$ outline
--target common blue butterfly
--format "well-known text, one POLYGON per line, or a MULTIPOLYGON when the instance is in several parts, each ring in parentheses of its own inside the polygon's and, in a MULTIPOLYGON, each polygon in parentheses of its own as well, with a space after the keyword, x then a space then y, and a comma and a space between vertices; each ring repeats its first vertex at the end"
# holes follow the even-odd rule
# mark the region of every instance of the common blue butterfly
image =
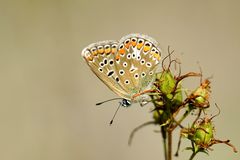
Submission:
POLYGON ((149 36, 141 34, 130 34, 125 36, 118 41, 114 40, 110 40, 93 43, 84 48, 82 52, 83 57, 89 66, 90 68, 101 81, 114 92, 122 98, 121 106, 127 107, 133 102, 140 102, 144 95, 138 96, 133 96, 144 91, 149 85, 153 80, 157 67, 155 67, 159 64, 161 56, 161 51, 158 47, 158 43, 154 39, 149 36))

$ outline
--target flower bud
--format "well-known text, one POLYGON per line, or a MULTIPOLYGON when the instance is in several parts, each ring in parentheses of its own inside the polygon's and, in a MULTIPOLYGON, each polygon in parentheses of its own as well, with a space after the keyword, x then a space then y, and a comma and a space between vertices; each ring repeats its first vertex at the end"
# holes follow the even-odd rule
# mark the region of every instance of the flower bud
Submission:
POLYGON ((175 81, 174 77, 170 71, 165 70, 165 71, 162 72, 157 74, 156 79, 156 81, 155 81, 158 85, 159 86, 159 90, 164 94, 167 95, 172 93, 173 89, 174 89, 176 84, 176 79, 175 81))
POLYGON ((209 107, 209 96, 211 91, 210 90, 210 81, 207 79, 201 83, 200 87, 197 88, 189 97, 190 100, 192 104, 196 107, 205 108, 209 107))
POLYGON ((213 136, 214 128, 212 122, 207 118, 206 118, 200 122, 201 123, 195 125, 194 128, 195 128, 195 132, 193 136, 193 139, 192 139, 195 143, 196 145, 200 145, 201 147, 208 146, 210 145, 211 141, 214 137, 213 136))

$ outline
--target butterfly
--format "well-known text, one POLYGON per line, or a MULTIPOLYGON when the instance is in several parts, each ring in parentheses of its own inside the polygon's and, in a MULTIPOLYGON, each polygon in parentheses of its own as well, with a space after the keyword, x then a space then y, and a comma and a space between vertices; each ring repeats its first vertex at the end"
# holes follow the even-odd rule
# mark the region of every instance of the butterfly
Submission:
POLYGON ((119 41, 115 40, 109 40, 93 43, 84 48, 82 52, 83 57, 90 68, 95 74, 105 85, 122 98, 121 106, 127 107, 131 105, 132 102, 140 102, 144 95, 138 96, 134 96, 146 90, 154 78, 154 74, 160 61, 161 57, 161 51, 156 40, 155 40, 149 36, 141 34, 130 34, 121 38, 119 41))

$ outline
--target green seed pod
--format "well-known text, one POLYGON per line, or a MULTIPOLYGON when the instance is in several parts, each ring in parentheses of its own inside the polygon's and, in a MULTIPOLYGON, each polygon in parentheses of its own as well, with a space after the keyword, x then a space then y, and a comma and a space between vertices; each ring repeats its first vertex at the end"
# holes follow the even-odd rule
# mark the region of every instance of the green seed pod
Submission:
POLYGON ((174 96, 172 100, 174 106, 180 106, 178 105, 182 104, 183 98, 182 92, 182 88, 180 83, 178 83, 178 86, 175 92, 174 96))
POLYGON ((176 84, 176 79, 175 81, 174 77, 170 71, 165 70, 165 71, 162 72, 157 74, 156 79, 156 83, 158 83, 159 89, 163 94, 167 95, 172 93, 173 89, 174 89, 176 84))
POLYGON ((163 112, 164 111, 160 110, 158 111, 154 111, 153 114, 153 118, 156 123, 158 123, 162 120, 161 119, 163 112))
MULTIPOLYGON (((161 116, 161 122, 165 123, 169 118, 169 115, 174 114, 175 111, 177 111, 177 107, 182 103, 183 96, 182 98, 182 91, 181 84, 176 82, 176 81, 173 75, 170 71, 171 70, 164 70, 163 72, 159 73, 156 74, 156 77, 155 84, 152 89, 156 89, 160 91, 160 94, 151 96, 153 100, 155 107, 163 110, 169 113, 164 113, 165 117, 168 117, 168 119, 166 118, 162 118, 161 116)), ((159 115, 159 113, 156 114, 159 115)), ((156 117, 156 116, 157 115, 153 116, 156 117)), ((157 119, 155 118, 154 118, 155 120, 157 119)))
POLYGON ((210 90, 210 81, 206 79, 206 80, 202 82, 200 86, 191 94, 189 98, 192 102, 194 106, 198 107, 205 108, 209 107, 209 96, 211 91, 210 90))
POLYGON ((158 110, 157 112, 157 110, 153 112, 153 118, 156 124, 161 124, 159 125, 167 124, 167 123, 169 119, 168 115, 162 110, 158 110))
POLYGON ((213 141, 214 141, 214 127, 211 121, 211 119, 207 118, 204 119, 197 123, 192 127, 190 128, 183 128, 181 131, 181 136, 187 138, 192 141, 195 145, 196 148, 194 149, 207 149, 211 146, 213 141))
POLYGON ((192 139, 195 143, 196 144, 202 146, 209 146, 211 142, 211 141, 214 137, 213 136, 214 128, 212 122, 207 119, 205 120, 203 120, 200 124, 195 126, 194 129, 195 127, 195 132, 192 139))

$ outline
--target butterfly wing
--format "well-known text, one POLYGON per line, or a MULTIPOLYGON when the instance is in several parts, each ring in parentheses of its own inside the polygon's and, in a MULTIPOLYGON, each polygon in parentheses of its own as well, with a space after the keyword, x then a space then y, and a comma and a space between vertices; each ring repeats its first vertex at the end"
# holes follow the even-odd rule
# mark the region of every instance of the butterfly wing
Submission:
POLYGON ((108 87, 113 91, 120 96, 124 98, 128 98, 128 94, 119 84, 119 79, 116 73, 115 68, 115 57, 117 53, 117 48, 118 42, 113 40, 109 40, 111 41, 103 41, 96 43, 91 44, 85 48, 83 49, 82 54, 83 57, 91 69, 100 80, 108 87))
POLYGON ((128 97, 130 100, 134 94, 139 93, 147 88, 152 80, 155 72, 157 68, 155 67, 160 63, 161 53, 158 47, 158 43, 152 38, 148 36, 140 34, 131 34, 126 36, 121 39, 118 45, 117 53, 115 57, 116 65, 115 63, 116 76, 119 77, 119 84, 123 90, 124 90, 128 93, 128 97))
POLYGON ((161 57, 157 42, 152 38, 148 36, 140 34, 131 34, 122 38, 119 42, 114 40, 108 41, 104 41, 96 43, 91 44, 82 51, 82 55, 91 69, 96 75, 101 80, 113 91, 120 96, 125 99, 132 100, 132 96, 146 89, 146 88, 150 83, 153 79, 157 64, 159 63, 161 57))

